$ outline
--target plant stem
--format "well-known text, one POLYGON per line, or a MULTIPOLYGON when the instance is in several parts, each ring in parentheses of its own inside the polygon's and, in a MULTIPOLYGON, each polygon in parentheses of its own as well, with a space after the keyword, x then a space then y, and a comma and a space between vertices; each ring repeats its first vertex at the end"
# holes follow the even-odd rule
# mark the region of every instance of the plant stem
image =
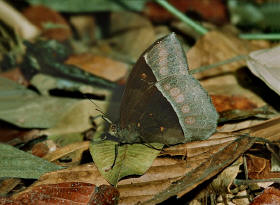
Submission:
POLYGON ((220 66, 231 63, 233 62, 247 59, 249 57, 246 55, 238 55, 240 56, 236 56, 232 58, 224 60, 225 61, 220 61, 220 62, 205 66, 202 66, 200 67, 189 71, 191 75, 192 74, 193 74, 205 71, 206 70, 220 66))
POLYGON ((188 17, 180 11, 166 1, 164 0, 155 0, 156 2, 167 10, 182 21, 190 26, 196 31, 200 34, 203 35, 207 33, 208 31, 208 30, 199 24, 195 22, 190 18, 188 17))
POLYGON ((261 33, 257 34, 248 34, 242 33, 244 34, 239 34, 239 37, 243 39, 251 40, 255 39, 253 40, 279 40, 280 38, 280 33, 276 33, 264 34, 261 33))

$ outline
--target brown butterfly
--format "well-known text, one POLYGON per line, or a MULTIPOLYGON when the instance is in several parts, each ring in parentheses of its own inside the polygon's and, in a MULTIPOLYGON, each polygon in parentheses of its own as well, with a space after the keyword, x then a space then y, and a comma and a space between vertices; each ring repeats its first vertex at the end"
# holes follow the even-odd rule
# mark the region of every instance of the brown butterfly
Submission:
POLYGON ((110 139, 123 143, 149 143, 156 142, 169 145, 197 140, 207 139, 216 130, 218 115, 214 107, 208 94, 196 79, 189 74, 186 56, 184 51, 179 41, 174 33, 170 34, 158 40, 143 53, 135 65, 129 76, 125 90, 122 98, 119 125, 113 130, 113 134, 105 138, 110 139))

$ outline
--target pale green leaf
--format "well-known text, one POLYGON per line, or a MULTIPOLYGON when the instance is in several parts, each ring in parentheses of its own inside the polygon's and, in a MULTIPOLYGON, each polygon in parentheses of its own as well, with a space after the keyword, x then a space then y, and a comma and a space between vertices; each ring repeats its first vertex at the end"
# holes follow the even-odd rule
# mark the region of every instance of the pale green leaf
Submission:
POLYGON ((95 164, 98 168, 103 177, 111 184, 116 185, 118 181, 122 178, 126 176, 133 175, 140 175, 144 174, 151 165, 160 152, 160 151, 156 149, 160 149, 164 146, 162 144, 154 143, 149 144, 155 148, 150 148, 143 144, 125 144, 117 147, 118 152, 115 165, 111 168, 115 159, 115 146, 119 143, 107 140, 105 141, 92 142, 90 146, 90 152, 95 164))
POLYGON ((56 165, 41 158, 35 156, 26 152, 20 150, 12 146, 0 143, 0 178, 3 177, 29 178, 34 179, 38 179, 42 174, 60 169, 64 168, 63 167, 56 165))
POLYGON ((87 99, 85 100, 81 100, 74 105, 69 111, 65 113, 62 119, 53 127, 49 129, 42 131, 41 134, 49 135, 61 135, 80 132, 83 132, 88 129, 92 128, 93 125, 89 119, 91 117, 95 117, 94 122, 100 130, 104 122, 100 112, 96 110, 96 106, 105 113, 110 109, 110 115, 108 116, 113 122, 117 118, 113 116, 118 116, 119 114, 118 110, 119 104, 107 101, 102 101, 94 100, 95 105, 87 99))
POLYGON ((41 96, 34 92, 16 83, 5 78, 0 78, 0 119, 21 127, 28 128, 47 128, 52 127, 63 118, 63 114, 73 106, 78 100, 73 99, 53 97, 45 96, 41 96))

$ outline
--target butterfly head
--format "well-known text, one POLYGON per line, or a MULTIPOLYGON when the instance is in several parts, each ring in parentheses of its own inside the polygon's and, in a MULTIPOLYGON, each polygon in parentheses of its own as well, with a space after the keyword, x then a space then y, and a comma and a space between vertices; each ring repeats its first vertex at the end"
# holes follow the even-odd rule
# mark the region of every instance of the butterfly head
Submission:
POLYGON ((109 133, 115 137, 115 140, 113 141, 116 141, 122 144, 127 144, 140 143, 141 141, 139 135, 140 137, 139 131, 137 127, 138 126, 130 125, 126 128, 122 128, 117 124, 111 124, 109 133))

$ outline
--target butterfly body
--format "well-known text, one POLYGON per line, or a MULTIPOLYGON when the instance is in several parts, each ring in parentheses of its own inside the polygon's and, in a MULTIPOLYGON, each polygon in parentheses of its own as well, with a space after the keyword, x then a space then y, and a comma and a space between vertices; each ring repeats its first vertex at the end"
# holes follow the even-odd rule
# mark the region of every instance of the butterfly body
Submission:
POLYGON ((208 138, 216 130, 218 115, 207 93, 197 80, 189 74, 188 69, 187 62, 184 51, 174 33, 173 33, 157 41, 144 52, 135 65, 129 76, 125 90, 122 99, 119 125, 114 134, 120 143, 151 143, 156 142, 169 145, 204 139, 208 138))

